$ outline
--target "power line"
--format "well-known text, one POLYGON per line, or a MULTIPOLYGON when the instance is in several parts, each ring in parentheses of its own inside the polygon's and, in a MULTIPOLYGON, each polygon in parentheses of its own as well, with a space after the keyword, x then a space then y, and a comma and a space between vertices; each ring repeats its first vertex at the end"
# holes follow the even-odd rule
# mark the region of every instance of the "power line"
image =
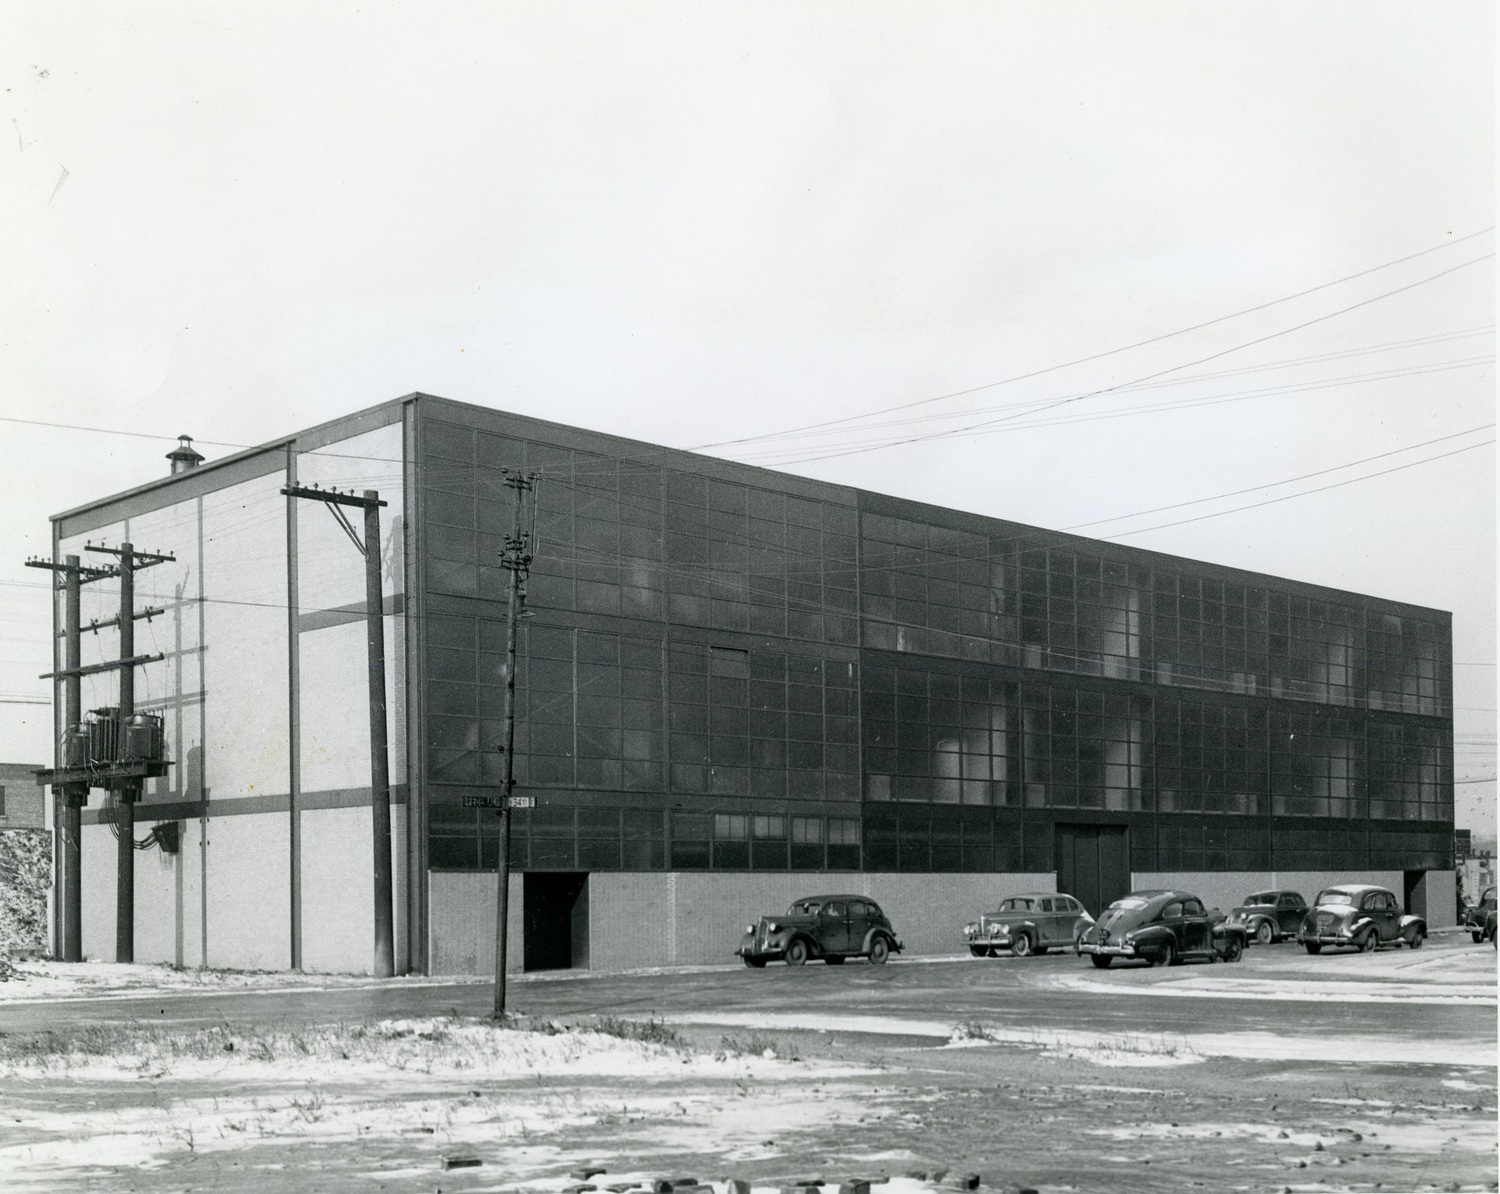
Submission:
MULTIPOLYGON (((1292 333, 1430 283, 1479 262, 1493 258, 1494 253, 1487 253, 1429 276, 1280 330, 1237 344, 1225 349, 1125 382, 1059 400, 1043 410, 1085 400, 1114 392, 1168 375, 1292 333)), ((783 463, 806 463, 932 440, 955 437, 1010 421, 1021 416, 1012 415, 945 431, 909 437, 873 447, 862 447, 801 457, 783 463)))
POLYGON ((1416 467, 1493 444, 1495 440, 1488 440, 1416 461, 1303 491, 1237 507, 1230 510, 1217 512, 1137 530, 1120 532, 1099 537, 1110 541, 1128 536, 1192 523, 1294 499, 1416 467))
MULTIPOLYGON (((1103 396, 1093 391, 1060 399, 1031 400, 993 409, 1017 409, 1015 414, 1005 419, 987 421, 970 433, 975 436, 1117 419, 1240 402, 1412 377, 1493 364, 1494 356, 1483 356, 1340 377, 1285 382, 1281 384, 1220 394, 1198 395, 1087 413, 1074 413, 1048 418, 1039 418, 1055 408, 1083 398, 1103 396)), ((740 456, 740 463, 770 465, 800 462, 804 457, 787 455, 812 451, 812 445, 769 449, 740 456)), ((872 450, 910 441, 886 436, 855 441, 845 436, 844 444, 872 450)), ((886 424, 890 426, 908 426, 915 422, 966 417, 989 412, 976 410, 886 424)), ((1117 396, 1126 396, 1179 385, 1169 381, 1161 386, 1141 386, 1119 391, 1117 396)), ((935 432, 924 438, 939 438, 948 432, 935 432)))
POLYGON ((933 397, 883 408, 858 415, 801 426, 781 433, 770 433, 701 445, 690 450, 729 446, 772 438, 795 431, 801 431, 847 423, 859 419, 953 399, 1000 386, 1011 384, 1143 347, 1263 310, 1423 257, 1494 231, 1494 225, 1409 255, 1285 296, 1200 323, 1123 346, 1000 380, 933 397))
POLYGON ((1126 519, 1240 495, 1262 489, 1291 483, 1334 472, 1467 435, 1495 427, 1495 423, 1488 423, 1460 432, 1396 449, 1339 465, 1294 477, 1210 496, 1138 511, 1133 514, 1115 516, 1072 525, 1060 529, 1064 531, 1071 531, 1108 522, 1126 519))

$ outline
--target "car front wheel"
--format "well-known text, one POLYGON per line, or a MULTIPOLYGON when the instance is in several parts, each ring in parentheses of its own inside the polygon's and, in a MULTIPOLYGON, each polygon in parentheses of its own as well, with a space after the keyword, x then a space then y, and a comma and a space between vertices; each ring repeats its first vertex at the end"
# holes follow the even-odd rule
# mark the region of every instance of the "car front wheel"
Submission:
POLYGON ((1313 955, 1317 955, 1321 952, 1322 946, 1320 942, 1305 942, 1305 947, 1308 954, 1313 955))
POLYGON ((1012 945, 1012 952, 1014 956, 1021 957, 1029 956, 1032 952, 1032 942, 1030 936, 1024 933, 1017 935, 1012 945))
POLYGON ((979 945, 970 945, 969 948, 971 955, 977 958, 982 958, 988 956, 989 952, 988 947, 979 945))
POLYGON ((881 965, 885 963, 889 954, 889 945, 884 937, 876 937, 871 944, 869 955, 869 962, 874 965, 881 965))
POLYGON ((1255 939, 1258 944, 1265 945, 1272 943, 1274 936, 1274 932, 1269 922, 1262 921, 1256 928, 1255 939))
POLYGON ((1473 931, 1471 934, 1474 944, 1481 944, 1484 938, 1483 931, 1473 931))
POLYGON ((1093 954, 1089 956, 1095 968, 1106 969, 1110 967, 1112 961, 1112 957, 1108 955, 1093 954))
POLYGON ((800 967, 806 963, 808 956, 808 949, 805 941, 797 939, 790 943, 785 953, 785 961, 789 966, 800 967))
POLYGON ((743 960, 745 967, 758 969, 766 967, 766 959, 744 955, 743 960))
POLYGON ((1238 937, 1232 936, 1227 939, 1225 949, 1221 957, 1224 962, 1231 963, 1239 961, 1242 955, 1243 947, 1238 937))

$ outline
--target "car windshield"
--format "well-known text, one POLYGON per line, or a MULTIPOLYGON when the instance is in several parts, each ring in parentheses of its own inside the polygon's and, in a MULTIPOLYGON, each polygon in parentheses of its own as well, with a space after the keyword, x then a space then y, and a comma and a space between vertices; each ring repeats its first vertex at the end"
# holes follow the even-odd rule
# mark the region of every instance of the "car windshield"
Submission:
POLYGON ((1112 910, 1138 910, 1147 907, 1147 901, 1137 897, 1126 897, 1116 901, 1108 906, 1112 910))
POLYGON ((1320 905, 1353 905, 1354 897, 1348 892, 1337 889, 1329 889, 1319 893, 1316 903, 1320 905))
POLYGON ((821 907, 820 902, 815 900, 804 900, 793 903, 789 910, 789 915, 816 915, 821 907))
POLYGON ((1015 897, 1003 901, 1000 905, 1000 911, 1030 910, 1033 906, 1033 901, 1029 899, 1020 897, 1015 897))
POLYGON ((1276 894, 1272 892, 1253 894, 1247 897, 1244 902, 1246 906, 1255 905, 1267 905, 1275 903, 1276 899, 1276 894))

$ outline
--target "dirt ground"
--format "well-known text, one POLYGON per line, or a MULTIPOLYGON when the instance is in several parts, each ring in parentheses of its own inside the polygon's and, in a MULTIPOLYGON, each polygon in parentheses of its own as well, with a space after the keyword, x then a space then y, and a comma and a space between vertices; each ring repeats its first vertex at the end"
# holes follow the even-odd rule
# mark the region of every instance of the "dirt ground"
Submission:
MULTIPOLYGON (((912 1194, 976 1174, 983 1189, 1044 1192, 1496 1190, 1497 1126, 1493 974, 1456 948, 1451 959, 1422 955, 1424 972, 1488 980, 1488 1029, 1471 1049, 1425 1050, 1421 1040, 1422 992, 1405 977, 1385 1022, 1410 1020, 1406 1042, 1382 1028, 1365 1055, 1297 1034, 1295 1008, 1271 1046, 1199 1052, 1190 1031, 1045 1030, 1003 1015, 945 1018, 930 1002, 924 1016, 881 1018, 823 1009, 816 1018, 725 1012, 712 995, 768 976, 707 976, 672 1015, 525 1017, 508 1029, 465 1015, 274 1029, 234 1025, 184 1030, 150 1024, 81 1026, 0 1035, 0 1168, 7 1191, 561 1191, 586 1184, 603 1191, 652 1178, 747 1181, 767 1191, 798 1182, 887 1179, 872 1194, 912 1194)), ((1171 1006, 1219 1030, 1236 1028, 1234 1003, 1184 999, 1217 983, 1270 981, 1225 966, 1171 973, 1175 999, 1148 999, 1121 986, 1109 1007, 1171 1006)), ((896 1007, 902 981, 959 986, 1012 972, 1031 987, 1069 991, 1080 975, 1070 958, 1052 968, 894 967, 880 1006, 896 1007)), ((811 968, 787 980, 852 999, 864 974, 811 968)), ((1358 1043, 1362 1003, 1348 1002, 1346 1034, 1358 1043)), ((627 990, 603 979, 590 988, 600 998, 627 990)), ((665 974, 642 983, 691 987, 665 974)))

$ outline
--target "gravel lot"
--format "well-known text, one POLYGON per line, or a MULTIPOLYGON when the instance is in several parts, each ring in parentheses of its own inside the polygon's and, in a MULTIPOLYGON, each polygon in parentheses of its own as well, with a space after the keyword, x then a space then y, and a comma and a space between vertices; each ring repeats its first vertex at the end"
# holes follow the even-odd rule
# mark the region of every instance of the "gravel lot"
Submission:
POLYGON ((499 1030, 484 1020, 491 993, 486 983, 173 973, 152 968, 26 966, 23 981, 0 984, 0 1170, 14 1190, 562 1191, 570 1185, 621 1186, 651 1178, 743 1179, 767 1191, 793 1181, 886 1178, 885 1194, 910 1194, 975 1174, 985 1189, 1059 1191, 1495 1190, 1497 1157, 1495 952, 1444 933, 1420 950, 1310 958, 1291 945, 1252 949, 1241 964, 1095 971, 1070 955, 746 971, 732 967, 611 975, 532 975, 513 984, 517 1027, 499 1030), (582 1183, 572 1174, 601 1166, 607 1171, 582 1183), (445 1170, 445 1157, 481 1163, 445 1170))

